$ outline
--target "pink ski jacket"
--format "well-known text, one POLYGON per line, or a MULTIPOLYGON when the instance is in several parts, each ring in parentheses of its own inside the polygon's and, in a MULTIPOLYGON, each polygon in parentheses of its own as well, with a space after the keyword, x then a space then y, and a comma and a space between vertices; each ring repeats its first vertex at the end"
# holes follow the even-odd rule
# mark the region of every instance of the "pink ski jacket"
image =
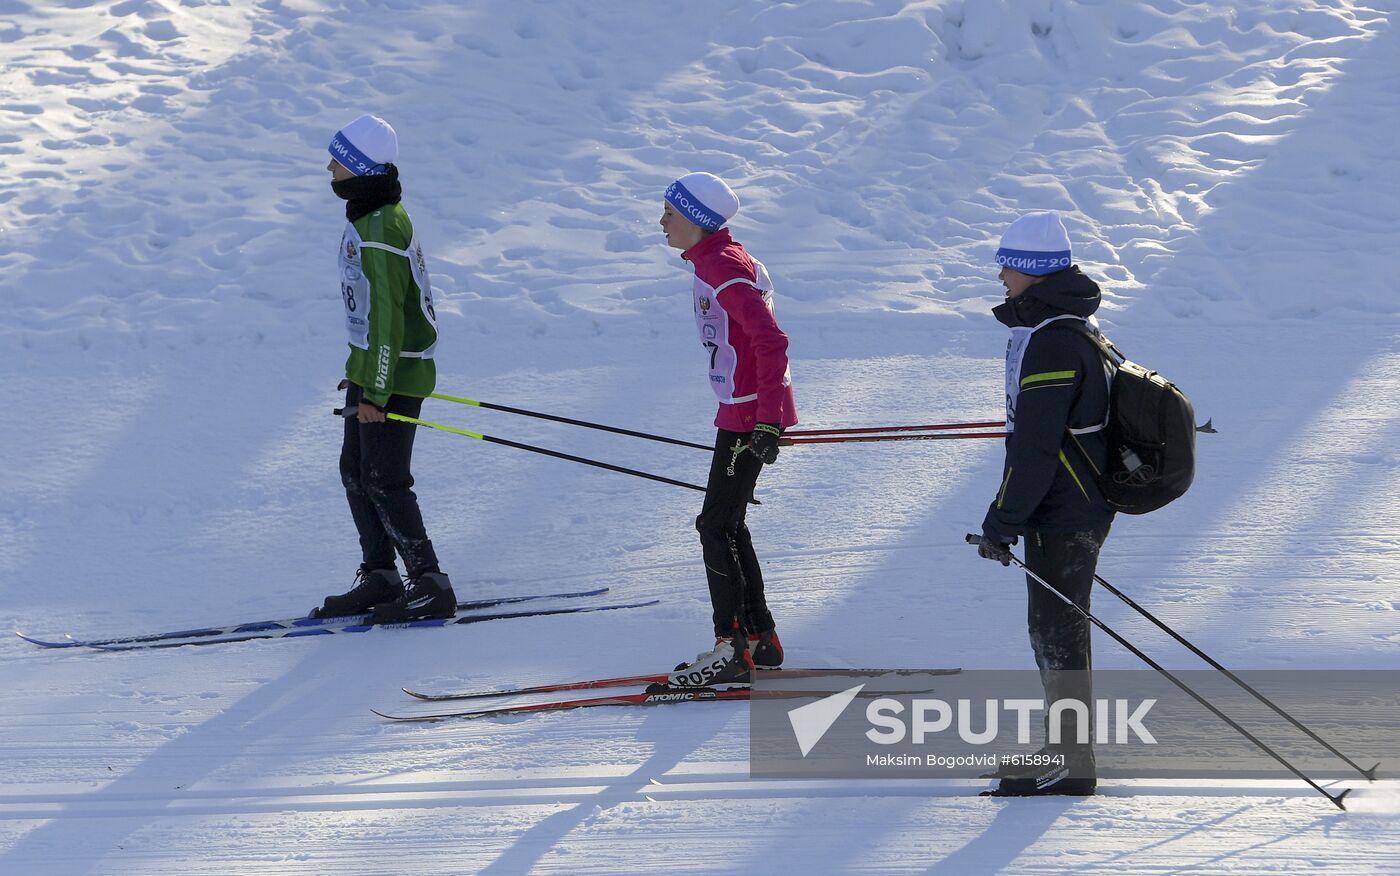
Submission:
POLYGON ((727 227, 714 233, 681 255, 693 265, 695 273, 693 290, 696 325, 708 356, 710 384, 720 403, 715 423, 718 428, 738 432, 751 431, 756 423, 774 423, 785 429, 797 423, 787 352, 788 338, 778 326, 773 311, 773 287, 765 267, 733 240, 727 227))

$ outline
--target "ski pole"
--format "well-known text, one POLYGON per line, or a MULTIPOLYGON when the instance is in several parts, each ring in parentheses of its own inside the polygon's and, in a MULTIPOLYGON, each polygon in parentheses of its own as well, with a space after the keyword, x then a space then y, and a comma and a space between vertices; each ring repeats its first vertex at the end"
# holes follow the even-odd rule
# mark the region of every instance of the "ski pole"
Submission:
MULTIPOLYGON (((485 442, 528 451, 650 480, 703 492, 707 489, 698 485, 582 457, 482 434, 459 428, 385 411, 385 418, 427 427, 480 440, 485 442)), ((349 418, 357 416, 358 407, 335 408, 334 413, 338 416, 349 418)), ((759 500, 752 498, 748 501, 753 504, 762 504, 759 500)))
POLYGON ((707 445, 596 423, 470 399, 434 392, 428 397, 460 404, 551 421, 681 446, 695 448, 712 452, 714 448, 707 445))
POLYGON ((784 433, 790 436, 807 436, 897 432, 924 431, 940 431, 1004 427, 1005 421, 987 421, 985 422, 951 423, 911 426, 890 426, 859 428, 814 429, 791 431, 784 433))
POLYGON ((805 433, 786 433, 779 441, 780 446, 807 444, 821 444, 866 442, 929 440, 942 440, 1007 437, 1007 432, 987 432, 985 433, 945 433, 918 435, 861 435, 822 437, 806 437, 788 438, 789 434, 801 435, 805 433))
POLYGON ((1207 654, 1096 573, 1095 580, 1101 585, 1159 628, 1238 685, 1291 724, 1314 740, 1369 780, 1374 782, 1379 762, 1369 769, 1365 769, 1327 742, 1249 684, 1207 654))
MULTIPOLYGON (((1332 795, 1270 747, 1236 722, 1181 680, 1088 611, 1076 604, 1057 589, 1031 570, 1020 560, 1011 554, 1008 546, 1007 552, 1010 560, 1031 578, 1134 654, 1215 715, 1310 786, 1326 797, 1340 809, 1346 811, 1342 800, 1352 789, 1344 789, 1340 794, 1332 795)), ((964 537, 968 544, 980 544, 981 536, 970 533, 964 537)))

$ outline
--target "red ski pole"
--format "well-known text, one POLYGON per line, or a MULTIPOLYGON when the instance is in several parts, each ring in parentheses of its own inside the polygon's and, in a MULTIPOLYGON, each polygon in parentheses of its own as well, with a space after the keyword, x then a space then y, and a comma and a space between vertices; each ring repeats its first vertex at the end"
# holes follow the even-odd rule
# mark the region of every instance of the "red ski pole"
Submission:
POLYGON ((783 435, 793 437, 804 437, 808 436, 903 432, 944 431, 967 429, 976 429, 1004 427, 1004 421, 987 421, 985 422, 951 423, 903 426, 887 426, 860 428, 815 429, 788 431, 783 435))
POLYGON ((914 435, 910 434, 888 435, 857 435, 822 437, 805 437, 789 438, 787 435, 804 433, 787 433, 779 441, 780 446, 807 444, 815 444, 925 440, 944 440, 1007 437, 1007 432, 982 432, 980 433, 945 433, 914 435))

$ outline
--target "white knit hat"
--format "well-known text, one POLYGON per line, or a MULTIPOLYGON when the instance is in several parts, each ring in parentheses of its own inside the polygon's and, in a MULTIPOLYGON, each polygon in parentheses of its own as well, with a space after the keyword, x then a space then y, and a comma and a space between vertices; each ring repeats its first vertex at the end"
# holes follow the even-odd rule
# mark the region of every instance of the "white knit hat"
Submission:
POLYGON ((723 180, 711 173, 697 172, 684 175, 669 186, 663 198, 674 207, 687 219, 701 228, 710 231, 718 230, 738 212, 740 204, 737 196, 723 180))
POLYGON ((1072 264, 1071 247, 1067 232, 1057 211, 1046 211, 1026 214, 1013 222, 1004 233, 996 257, 997 264, 1028 275, 1040 276, 1068 268, 1072 264))
POLYGON ((370 114, 365 114, 346 125, 338 131, 329 144, 328 151, 336 161, 357 176, 387 174, 386 165, 395 161, 398 156, 398 146, 396 132, 386 121, 370 114))

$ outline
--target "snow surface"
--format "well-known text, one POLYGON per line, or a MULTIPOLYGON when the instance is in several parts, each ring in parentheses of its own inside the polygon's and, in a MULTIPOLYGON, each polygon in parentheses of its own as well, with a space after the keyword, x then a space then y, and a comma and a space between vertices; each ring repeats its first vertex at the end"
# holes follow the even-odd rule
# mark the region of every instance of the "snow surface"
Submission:
MULTIPOLYGON (((1109 289, 1102 322, 1121 347, 1172 376, 1214 422, 1191 495, 1159 514, 1117 522, 1099 571, 1234 668, 1400 668, 1400 421, 1395 266, 1400 256, 1400 39, 1393 4, 1344 0, 818 0, 689 4, 394 0, 0 0, 0 253, 7 422, 0 448, 0 625, 38 633, 124 633, 298 614, 347 583, 358 556, 335 470, 340 424, 329 415, 344 354, 341 308, 329 274, 343 218, 323 170, 330 133, 364 110, 389 117, 401 136, 406 202, 429 254, 442 326, 440 390, 705 442, 713 409, 689 317, 688 274, 655 226, 662 187, 681 172, 706 169, 731 179, 746 205, 733 228, 774 274, 804 424, 822 427, 997 417, 1005 332, 986 313, 1001 295, 989 262, 1002 227, 1024 209, 1065 210, 1079 263, 1109 289)), ((0 725, 0 874, 877 873, 1400 873, 1400 786, 1358 786, 1343 814, 1300 783, 1209 784, 1106 781, 1095 799, 991 801, 954 782, 777 782, 748 780, 746 706, 674 707, 437 725, 385 725, 368 708, 403 705, 397 686, 476 685, 655 671, 706 646, 708 606, 692 521, 697 495, 435 432, 418 437, 419 496, 444 564, 464 597, 610 585, 619 597, 663 600, 653 609, 413 632, 120 654, 42 652, 16 639, 0 643, 6 679, 0 725)), ((995 490, 1001 456, 996 441, 790 448, 763 478, 752 524, 791 661, 806 665, 1028 667, 1022 583, 961 544, 995 490)), ((705 454, 431 402, 430 418, 694 481, 704 478, 705 454)), ((1200 664, 1101 594, 1099 614, 1173 667, 1200 664)), ((1133 668, 1134 658, 1102 640, 1097 665, 1133 668)))

